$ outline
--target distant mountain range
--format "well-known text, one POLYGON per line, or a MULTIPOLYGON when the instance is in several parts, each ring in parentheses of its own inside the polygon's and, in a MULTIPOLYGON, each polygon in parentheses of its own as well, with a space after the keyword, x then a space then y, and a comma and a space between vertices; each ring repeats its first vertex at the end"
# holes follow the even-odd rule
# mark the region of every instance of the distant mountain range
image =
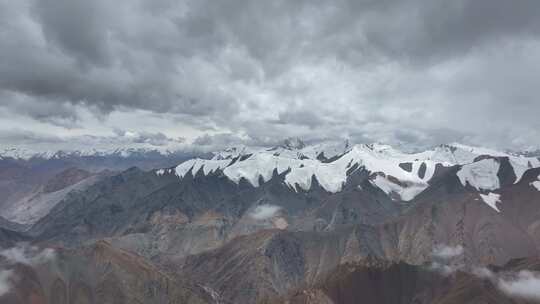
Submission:
POLYGON ((118 169, 125 169, 126 165, 138 166, 144 169, 151 169, 179 163, 187 159, 197 156, 210 155, 205 153, 180 150, 174 150, 151 148, 141 148, 125 147, 127 148, 105 149, 95 149, 91 148, 83 150, 59 150, 37 151, 20 148, 6 148, 0 149, 0 161, 13 161, 35 163, 40 163, 46 161, 55 161, 72 162, 84 167, 95 168, 103 168, 108 165, 107 169, 113 170, 118 169))

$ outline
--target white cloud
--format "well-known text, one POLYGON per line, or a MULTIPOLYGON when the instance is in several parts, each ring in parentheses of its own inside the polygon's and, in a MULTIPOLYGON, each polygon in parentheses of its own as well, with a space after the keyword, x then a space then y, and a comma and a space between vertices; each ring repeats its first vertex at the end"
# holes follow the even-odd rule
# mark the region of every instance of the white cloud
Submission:
POLYGON ((472 270, 472 274, 480 278, 485 279, 493 279, 495 276, 495 274, 489 269, 485 267, 474 267, 472 270))
POLYGON ((432 252, 433 257, 445 260, 451 259, 458 256, 462 255, 464 253, 464 249, 462 245, 453 246, 441 245, 437 245, 433 250, 433 254, 432 252))
POLYGON ((509 295, 517 297, 536 300, 540 300, 540 274, 529 271, 520 271, 517 275, 517 277, 508 279, 504 278, 499 279, 498 286, 501 290, 509 295))
POLYGON ((41 249, 35 246, 31 246, 27 244, 20 244, 14 247, 0 251, 0 255, 6 259, 8 263, 13 264, 19 263, 27 265, 32 266, 38 265, 46 263, 55 259, 56 255, 54 249, 50 248, 41 249))
POLYGON ((250 214, 250 217, 257 220, 265 220, 270 218, 274 216, 281 208, 280 206, 265 204, 264 205, 260 205, 255 208, 250 214))
POLYGON ((0 270, 0 296, 2 296, 8 292, 10 292, 9 291, 11 287, 10 278, 11 278, 13 273, 12 272, 11 270, 0 270))
POLYGON ((486 267, 478 266, 467 267, 460 259, 454 259, 464 254, 464 249, 462 245, 450 246, 442 244, 435 247, 432 253, 433 261, 430 266, 430 269, 438 272, 444 276, 448 276, 453 274, 457 271, 465 271, 481 279, 488 280, 509 296, 536 300, 540 300, 540 273, 524 270, 517 273, 513 272, 505 272, 497 273, 486 267))
POLYGON ((464 254, 464 250, 463 246, 459 245, 454 246, 450 246, 443 244, 439 244, 433 248, 432 252, 432 256, 433 260, 430 266, 430 269, 438 272, 445 276, 451 275, 452 274, 459 270, 462 270, 466 267, 461 259, 454 259, 464 254))
MULTIPOLYGON (((0 256, 5 259, 6 265, 12 265, 18 263, 33 266, 44 264, 53 260, 56 258, 56 253, 54 249, 48 248, 41 249, 37 247, 25 243, 21 243, 14 247, 6 249, 0 251, 0 256)), ((0 297, 10 291, 12 281, 17 279, 12 270, 3 269, 5 270, 0 270, 0 297)))
POLYGON ((526 270, 523 270, 517 273, 513 272, 496 273, 485 267, 473 267, 471 273, 479 278, 489 280, 503 292, 512 297, 522 298, 534 300, 540 300, 540 273, 526 270))

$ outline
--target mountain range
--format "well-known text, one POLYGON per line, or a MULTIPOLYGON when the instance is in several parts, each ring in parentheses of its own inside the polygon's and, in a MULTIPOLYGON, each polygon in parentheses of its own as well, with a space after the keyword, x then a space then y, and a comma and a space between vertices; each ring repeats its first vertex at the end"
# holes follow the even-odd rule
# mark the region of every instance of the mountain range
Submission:
POLYGON ((0 265, 0 302, 14 303, 355 303, 361 297, 364 303, 536 303, 540 300, 540 266, 540 159, 533 153, 514 153, 456 144, 440 145, 424 151, 403 152, 384 144, 353 144, 343 141, 307 145, 298 139, 290 139, 275 147, 235 147, 209 154, 143 152, 102 154, 59 153, 19 158, 16 153, 0 154, 0 216, 0 265))

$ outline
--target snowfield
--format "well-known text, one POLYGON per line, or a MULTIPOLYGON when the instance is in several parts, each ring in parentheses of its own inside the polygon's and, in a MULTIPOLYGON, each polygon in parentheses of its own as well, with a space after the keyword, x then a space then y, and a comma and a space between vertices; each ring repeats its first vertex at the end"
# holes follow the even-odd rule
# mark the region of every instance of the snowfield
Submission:
POLYGON ((480 161, 465 165, 458 171, 457 175, 464 186, 470 185, 478 190, 494 190, 499 188, 500 184, 498 176, 497 176, 500 166, 499 162, 494 159, 485 159, 480 161))
POLYGON ((499 212, 500 212, 496 204, 499 202, 501 202, 500 197, 500 195, 495 193, 494 193, 491 192, 486 195, 482 194, 480 194, 480 196, 485 203, 496 211, 499 212))

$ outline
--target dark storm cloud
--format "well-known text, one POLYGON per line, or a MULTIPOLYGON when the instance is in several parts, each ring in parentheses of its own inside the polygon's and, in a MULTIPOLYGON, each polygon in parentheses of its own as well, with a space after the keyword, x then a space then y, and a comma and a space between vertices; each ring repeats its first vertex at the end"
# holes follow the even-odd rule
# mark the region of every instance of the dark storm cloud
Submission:
POLYGON ((2 102, 0 105, 0 110, 8 111, 9 110, 20 114, 29 116, 35 119, 35 120, 69 128, 77 126, 78 114, 73 104, 65 101, 63 103, 53 99, 39 99, 34 96, 14 93, 5 91, 6 92, 0 92, 0 99, 2 102))
POLYGON ((155 16, 144 10, 140 3, 129 1, 110 2, 106 1, 81 1, 48 0, 44 1, 26 1, 16 4, 6 1, 1 2, 2 8, 8 16, 3 25, 2 40, 6 42, 0 50, 3 60, 0 71, 0 84, 2 89, 60 103, 66 102, 96 107, 105 112, 124 107, 150 110, 158 112, 172 111, 196 116, 209 115, 218 110, 223 114, 235 109, 235 101, 219 91, 220 77, 215 66, 203 59, 185 57, 181 54, 162 52, 160 43, 153 40, 183 42, 179 32, 171 17, 155 16), (147 27, 156 32, 158 37, 151 38, 152 33, 146 33, 147 27), (168 33, 164 27, 168 25, 172 29, 168 33), (160 31, 165 31, 168 35, 159 36, 160 31))
POLYGON ((84 63, 103 65, 109 62, 108 34, 106 28, 101 24, 103 18, 109 18, 107 10, 106 3, 100 0, 94 1, 49 0, 44 1, 36 1, 34 7, 34 11, 37 20, 42 26, 42 30, 45 38, 58 47, 84 64, 84 63))
MULTIPOLYGON (((240 142, 251 144, 270 143, 287 136, 300 136, 308 139, 342 137, 364 140, 427 145, 454 140, 467 140, 481 144, 521 147, 540 145, 539 122, 536 116, 540 109, 535 79, 540 70, 540 2, 533 0, 458 0, 454 1, 428 0, 241 1, 105 0, 0 0, 0 110, 9 114, 26 116, 36 121, 66 128, 79 128, 91 135, 96 125, 87 121, 86 111, 102 118, 116 111, 144 111, 170 114, 203 133, 211 130, 214 135, 200 136, 194 142, 200 146, 240 142)), ((146 131, 143 123, 135 140, 158 145, 178 137, 146 131)), ((172 129, 176 120, 162 123, 172 129)))
POLYGON ((506 37, 516 38, 537 37, 540 33, 540 2, 532 0, 519 0, 515 1, 495 0, 478 0, 474 1, 466 0, 449 1, 439 0, 432 1, 418 0, 407 0, 403 1, 368 1, 371 5, 367 11, 362 9, 366 2, 359 1, 354 5, 357 10, 349 10, 351 19, 357 11, 365 11, 362 15, 366 18, 364 31, 370 44, 379 51, 393 57, 400 57, 420 63, 434 63, 429 59, 442 60, 446 57, 458 56, 484 44, 495 42, 506 37))

